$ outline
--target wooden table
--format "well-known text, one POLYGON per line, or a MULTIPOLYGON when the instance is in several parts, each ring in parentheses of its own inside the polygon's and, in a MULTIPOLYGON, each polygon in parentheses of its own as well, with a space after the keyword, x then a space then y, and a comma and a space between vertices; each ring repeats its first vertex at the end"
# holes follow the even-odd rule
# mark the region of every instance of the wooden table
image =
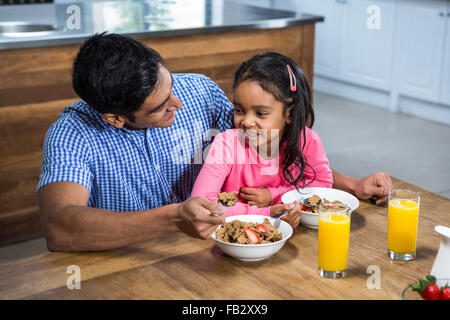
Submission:
POLYGON ((387 238, 387 206, 377 206, 365 201, 360 201, 360 206, 352 215, 347 278, 337 280, 320 278, 317 271, 317 231, 300 225, 281 251, 267 260, 259 262, 241 262, 224 255, 215 245, 214 241, 193 239, 181 234, 177 234, 116 250, 97 253, 49 253, 6 265, 0 267, 0 299, 222 299, 226 300, 245 299, 400 299, 402 290, 411 282, 429 273, 440 244, 440 238, 434 230, 435 225, 450 225, 450 200, 393 177, 394 187, 398 189, 408 189, 421 192, 421 202, 416 260, 408 262, 392 262, 386 254, 387 238), (66 284, 69 277, 67 270, 70 265, 80 266, 82 288, 69 290, 66 284), (368 266, 379 266, 381 274, 380 289, 369 289, 366 282, 372 274, 367 272, 368 266))

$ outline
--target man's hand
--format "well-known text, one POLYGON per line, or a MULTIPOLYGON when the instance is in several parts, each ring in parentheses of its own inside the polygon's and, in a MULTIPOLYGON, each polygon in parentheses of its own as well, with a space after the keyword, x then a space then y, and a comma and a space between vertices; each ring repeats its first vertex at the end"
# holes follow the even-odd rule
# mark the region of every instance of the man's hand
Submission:
POLYGON ((292 208, 292 211, 282 217, 281 220, 283 220, 290 224, 293 228, 295 228, 299 225, 301 217, 300 214, 301 210, 300 208, 300 204, 296 201, 295 200, 294 204, 278 204, 271 206, 270 214, 273 216, 286 210, 291 210, 292 208))
POLYGON ((242 187, 239 193, 239 196, 244 199, 247 200, 247 204, 251 206, 264 207, 270 206, 271 204, 271 194, 269 189, 267 188, 256 188, 242 187))
POLYGON ((376 201, 376 204, 380 204, 386 202, 388 198, 389 191, 393 189, 391 178, 387 172, 378 172, 364 178, 356 179, 354 186, 354 192, 357 197, 361 199, 372 199, 376 201))
POLYGON ((183 232, 192 237, 204 239, 209 239, 214 231, 215 231, 218 225, 225 223, 226 211, 223 207, 202 197, 193 197, 181 203, 180 204, 177 209, 177 226, 180 231, 183 232), (216 217, 210 215, 211 212, 216 212, 221 214, 216 217))

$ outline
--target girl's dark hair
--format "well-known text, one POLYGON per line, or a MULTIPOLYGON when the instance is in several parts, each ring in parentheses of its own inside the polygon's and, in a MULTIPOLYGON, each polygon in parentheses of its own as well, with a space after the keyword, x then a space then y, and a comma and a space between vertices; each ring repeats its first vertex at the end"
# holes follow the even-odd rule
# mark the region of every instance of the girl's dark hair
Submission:
POLYGON ((312 105, 312 98, 311 91, 306 76, 300 67, 291 59, 281 54, 274 52, 267 52, 267 53, 256 55, 247 61, 242 63, 235 74, 233 90, 242 82, 248 80, 257 82, 264 90, 272 94, 276 99, 284 104, 284 113, 291 106, 293 106, 290 115, 291 120, 290 124, 286 124, 285 131, 281 139, 282 142, 286 141, 282 166, 283 175, 286 180, 297 188, 300 188, 299 182, 302 182, 301 188, 306 187, 305 183, 304 170, 307 165, 314 171, 314 180, 316 175, 314 169, 305 161, 302 152, 306 142, 305 126, 312 128, 314 121, 314 113, 312 105), (289 65, 296 79, 296 91, 292 91, 290 87, 290 78, 288 70, 289 65), (299 174, 294 177, 292 173, 295 168, 299 169, 299 174), (299 143, 302 131, 303 133, 303 140, 300 147, 299 143))
POLYGON ((104 33, 96 34, 87 39, 81 47, 74 61, 73 68, 73 88, 78 95, 92 107, 101 113, 111 113, 125 115, 131 121, 135 121, 133 113, 139 109, 144 101, 153 91, 157 85, 159 66, 163 64, 163 60, 158 52, 131 38, 115 34, 104 33))

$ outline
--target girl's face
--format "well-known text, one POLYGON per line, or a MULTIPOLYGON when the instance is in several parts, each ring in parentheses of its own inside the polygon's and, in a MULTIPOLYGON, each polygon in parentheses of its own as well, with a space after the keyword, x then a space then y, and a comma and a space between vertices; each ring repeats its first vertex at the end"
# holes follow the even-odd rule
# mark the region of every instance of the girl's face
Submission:
POLYGON ((257 82, 251 80, 247 80, 240 83, 234 90, 234 124, 236 128, 241 129, 245 132, 245 137, 248 144, 255 147, 260 147, 266 143, 269 151, 273 141, 279 143, 284 132, 289 112, 284 112, 284 107, 283 103, 275 99, 273 95, 262 88, 257 82))

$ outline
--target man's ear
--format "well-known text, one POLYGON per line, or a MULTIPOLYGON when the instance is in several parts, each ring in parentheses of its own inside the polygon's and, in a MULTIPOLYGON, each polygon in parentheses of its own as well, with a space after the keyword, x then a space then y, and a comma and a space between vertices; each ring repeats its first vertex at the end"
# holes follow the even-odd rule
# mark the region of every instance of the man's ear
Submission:
POLYGON ((105 113, 101 115, 103 120, 104 121, 119 129, 123 127, 127 120, 125 116, 116 114, 109 113, 105 113))

